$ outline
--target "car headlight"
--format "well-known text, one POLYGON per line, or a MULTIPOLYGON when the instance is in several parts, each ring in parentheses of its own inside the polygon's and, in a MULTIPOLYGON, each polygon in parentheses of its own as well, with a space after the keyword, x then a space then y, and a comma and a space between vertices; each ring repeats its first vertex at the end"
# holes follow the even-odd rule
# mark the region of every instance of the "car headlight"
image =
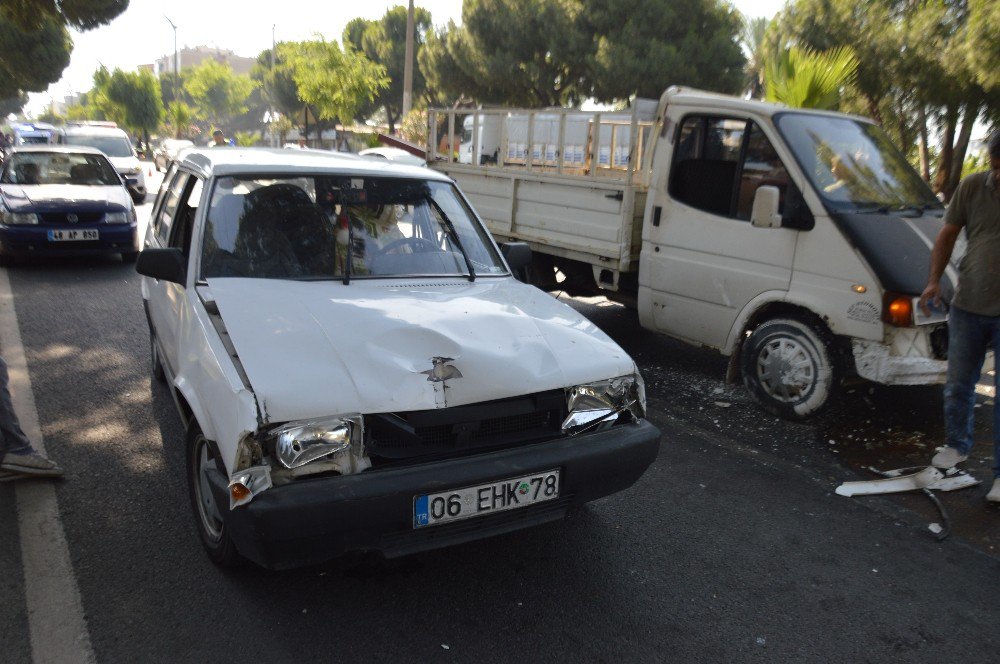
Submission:
POLYGON ((128 224, 131 220, 131 216, 129 212, 123 211, 116 212, 108 212, 104 214, 103 223, 108 224, 128 224))
POLYGON ((609 426, 624 416, 634 420, 644 418, 646 409, 645 385, 640 375, 637 373, 630 375, 577 386, 566 390, 568 414, 562 425, 562 431, 571 435, 584 432, 605 424, 609 426))
POLYGON ((360 445, 361 417, 331 417, 292 422, 278 427, 269 432, 269 438, 273 439, 274 456, 284 468, 292 469, 348 451, 356 436, 360 445))
POLYGON ((3 211, 5 212, 0 212, 0 222, 7 225, 37 225, 39 221, 38 215, 34 213, 20 213, 3 211))

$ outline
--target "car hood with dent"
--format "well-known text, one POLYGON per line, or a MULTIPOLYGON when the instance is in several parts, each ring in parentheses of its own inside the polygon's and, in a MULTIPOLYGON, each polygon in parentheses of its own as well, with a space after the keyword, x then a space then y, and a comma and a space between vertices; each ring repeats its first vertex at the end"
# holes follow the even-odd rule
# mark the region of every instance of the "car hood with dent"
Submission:
POLYGON ((23 185, 5 184, 0 187, 0 197, 11 212, 40 212, 63 211, 70 209, 81 211, 97 211, 129 209, 130 199, 124 187, 120 185, 99 186, 54 184, 50 185, 23 185))
POLYGON ((615 342, 575 311, 544 292, 509 278, 415 284, 400 281, 310 282, 221 278, 209 280, 209 287, 267 422, 280 422, 328 415, 413 411, 476 403, 569 386, 634 373, 635 363, 615 342))

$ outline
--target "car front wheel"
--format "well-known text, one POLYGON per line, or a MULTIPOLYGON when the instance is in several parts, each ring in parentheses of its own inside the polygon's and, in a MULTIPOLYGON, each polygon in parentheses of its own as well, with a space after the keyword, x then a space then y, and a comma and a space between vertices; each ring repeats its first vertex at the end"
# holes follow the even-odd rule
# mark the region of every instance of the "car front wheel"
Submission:
POLYGON ((803 420, 815 415, 828 405, 837 384, 837 371, 826 333, 799 318, 776 318, 760 324, 745 342, 742 352, 742 371, 744 383, 756 401, 766 410, 786 419, 803 420))
POLYGON ((219 505, 211 488, 211 476, 226 475, 214 445, 206 439, 197 423, 192 420, 187 433, 187 459, 189 492, 197 528, 202 544, 212 561, 223 567, 235 567, 241 563, 242 559, 227 531, 223 516, 223 509, 228 509, 228 505, 219 505))

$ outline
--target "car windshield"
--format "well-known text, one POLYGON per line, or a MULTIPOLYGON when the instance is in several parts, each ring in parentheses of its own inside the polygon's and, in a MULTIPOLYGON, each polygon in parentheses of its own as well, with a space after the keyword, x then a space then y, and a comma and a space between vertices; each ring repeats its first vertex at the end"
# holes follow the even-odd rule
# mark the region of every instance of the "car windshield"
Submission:
POLYGON ((217 180, 212 193, 201 250, 201 277, 248 277, 282 279, 332 279, 421 276, 477 276, 506 274, 506 270, 487 234, 449 182, 380 177, 322 176, 256 176, 222 177, 217 180))
POLYGON ((132 151, 130 143, 125 137, 117 136, 81 135, 66 135, 64 143, 71 145, 79 145, 92 147, 100 150, 110 157, 128 157, 132 156, 132 151))
POLYGON ((112 166, 103 155, 56 152, 20 152, 12 155, 7 161, 0 179, 1 184, 42 185, 61 184, 99 186, 120 185, 121 181, 112 166))
POLYGON ((882 208, 892 209, 906 207, 927 208, 940 206, 935 196, 881 129, 873 124, 853 119, 791 113, 783 113, 777 117, 776 123, 812 184, 830 209, 844 211, 863 211, 882 208))

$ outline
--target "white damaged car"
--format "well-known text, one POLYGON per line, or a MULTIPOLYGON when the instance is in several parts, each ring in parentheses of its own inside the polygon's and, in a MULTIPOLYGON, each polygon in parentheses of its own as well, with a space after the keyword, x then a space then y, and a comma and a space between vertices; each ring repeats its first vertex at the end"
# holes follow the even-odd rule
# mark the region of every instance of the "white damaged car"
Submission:
POLYGON ((137 263, 150 330, 153 373, 166 381, 187 427, 187 469, 192 505, 203 544, 214 562, 227 565, 246 558, 271 569, 319 562, 349 551, 373 551, 391 557, 502 533, 561 518, 569 508, 630 487, 658 455, 660 432, 645 419, 645 389, 634 362, 619 346, 574 310, 512 276, 531 258, 528 246, 516 242, 498 248, 452 180, 428 170, 341 154, 279 150, 190 151, 170 167, 154 206, 144 248, 137 263))

